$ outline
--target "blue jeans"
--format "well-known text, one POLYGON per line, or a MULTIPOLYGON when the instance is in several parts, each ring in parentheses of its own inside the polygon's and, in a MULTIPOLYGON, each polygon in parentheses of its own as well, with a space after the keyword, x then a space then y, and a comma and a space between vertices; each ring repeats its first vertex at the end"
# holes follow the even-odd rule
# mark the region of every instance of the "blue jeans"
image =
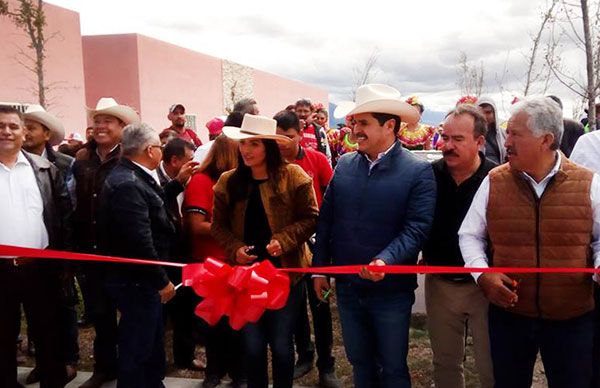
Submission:
POLYGON ((162 381, 165 375, 166 363, 164 345, 164 327, 162 307, 158 291, 147 286, 130 283, 109 283, 107 287, 110 294, 115 300, 121 315, 118 328, 118 371, 117 388, 164 388, 162 381))
POLYGON ((593 313, 587 313, 579 317, 565 321, 561 321, 530 318, 508 312, 490 304, 489 318, 490 342, 496 388, 527 388, 531 387, 534 365, 538 351, 540 351, 549 387, 553 388, 558 387, 586 388, 590 387, 592 374, 592 353, 594 330, 593 313))
POLYGON ((357 287, 347 282, 338 282, 337 287, 338 307, 341 321, 343 338, 347 356, 353 367, 354 385, 359 388, 379 387, 384 388, 399 388, 411 386, 407 362, 409 329, 412 308, 415 298, 414 291, 396 291, 392 292, 375 287, 365 288, 357 287))
POLYGON ((302 296, 302 283, 292 286, 286 306, 279 310, 267 310, 258 322, 246 324, 243 328, 243 339, 245 351, 248 384, 248 388, 266 388, 269 384, 267 358, 267 346, 271 347, 272 358, 273 388, 291 388, 293 383, 294 359, 294 352, 293 335, 299 307, 300 300, 302 296))

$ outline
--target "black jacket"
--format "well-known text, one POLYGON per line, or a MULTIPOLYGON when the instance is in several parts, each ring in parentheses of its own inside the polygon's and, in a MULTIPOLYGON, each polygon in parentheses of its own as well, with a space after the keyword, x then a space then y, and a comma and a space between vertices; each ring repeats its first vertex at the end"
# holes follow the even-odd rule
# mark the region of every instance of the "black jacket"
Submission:
MULTIPOLYGON (((458 238, 458 231, 470 207, 474 197, 482 182, 490 170, 496 167, 495 163, 488 159, 480 151, 479 155, 482 161, 481 165, 473 175, 457 186, 448 169, 444 159, 437 160, 432 165, 437 185, 437 196, 435 214, 431 231, 428 240, 423 248, 423 258, 428 265, 441 266, 464 266, 463 258, 460 250, 458 238)), ((472 281, 470 274, 450 274, 443 277, 459 281, 472 281)))
MULTIPOLYGON (((167 184, 164 191, 152 177, 128 159, 122 158, 106 179, 100 197, 100 205, 98 234, 101 251, 105 254, 122 257, 139 258, 153 260, 169 260, 172 240, 175 233, 176 218, 165 205, 168 197, 175 196, 184 189, 177 181, 167 184)), ((113 267, 110 276, 113 280, 143 284, 159 290, 165 287, 169 281, 164 269, 157 265, 138 265, 120 264, 113 267)))
POLYGON ((98 237, 97 232, 99 197, 106 178, 110 172, 117 164, 121 155, 121 146, 119 145, 111 152, 107 156, 105 160, 101 161, 96 151, 97 147, 96 142, 92 141, 77 152, 72 168, 72 172, 75 183, 75 189, 76 205, 73 218, 74 220, 76 244, 77 251, 92 253, 98 253, 98 237))
POLYGON ((560 149, 568 158, 571 154, 576 143, 580 136, 584 135, 584 128, 582 124, 574 120, 570 119, 564 119, 563 121, 564 127, 563 136, 561 140, 560 149))
POLYGON ((49 248, 60 250, 72 250, 73 246, 73 229, 71 225, 72 208, 69 195, 65 181, 57 167, 42 157, 23 151, 24 155, 31 165, 40 191, 43 203, 43 216, 49 239, 49 248))
POLYGON ((47 159, 58 168, 65 180, 66 181, 68 177, 71 173, 72 166, 75 159, 68 155, 56 151, 48 144, 46 144, 46 149, 47 159))

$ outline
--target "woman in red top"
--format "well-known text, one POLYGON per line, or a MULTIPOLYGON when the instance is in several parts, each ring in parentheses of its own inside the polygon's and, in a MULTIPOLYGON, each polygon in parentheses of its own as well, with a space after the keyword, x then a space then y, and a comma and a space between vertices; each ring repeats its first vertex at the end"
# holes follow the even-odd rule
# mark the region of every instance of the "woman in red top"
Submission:
POLYGON ((198 173, 194 174, 185 191, 185 196, 183 204, 184 227, 190 238, 192 253, 192 261, 201 262, 207 257, 212 257, 222 260, 226 259, 225 252, 210 235, 210 231, 212 219, 213 195, 213 187, 223 172, 237 168, 237 143, 224 136, 219 136, 214 142, 198 173))
MULTIPOLYGON (((192 261, 203 262, 206 257, 212 257, 222 260, 226 259, 226 253, 210 235, 213 207, 213 187, 222 173, 237 167, 237 143, 222 135, 215 139, 206 158, 197 173, 192 178, 185 191, 185 196, 183 207, 184 227, 189 237, 192 251, 192 261)), ((245 382, 245 376, 242 363, 242 346, 240 334, 229 327, 227 320, 223 318, 217 325, 208 329, 206 341, 206 352, 207 364, 202 388, 217 387, 224 376, 228 373, 233 381, 231 387, 242 386, 245 382)), ((231 123, 227 125, 236 125, 231 123)))

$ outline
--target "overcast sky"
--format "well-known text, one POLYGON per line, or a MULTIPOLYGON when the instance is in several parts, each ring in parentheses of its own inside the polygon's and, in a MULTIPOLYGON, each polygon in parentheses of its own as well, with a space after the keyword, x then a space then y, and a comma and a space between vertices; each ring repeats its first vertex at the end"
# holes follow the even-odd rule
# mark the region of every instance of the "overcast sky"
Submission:
MULTIPOLYGON (((376 81, 390 84, 398 88, 403 95, 418 94, 428 109, 445 111, 454 105, 460 94, 457 84, 457 59, 459 51, 464 51, 472 61, 485 63, 486 92, 498 99, 500 109, 521 92, 525 66, 524 55, 531 45, 530 35, 539 27, 541 10, 546 0, 525 0, 385 1, 381 0, 355 1, 210 1, 105 0, 101 1, 49 0, 54 4, 78 11, 81 17, 82 35, 136 32, 211 55, 227 59, 262 70, 322 87, 329 90, 331 102, 348 99, 353 82, 354 69, 361 67, 375 49, 378 53, 376 81), (499 94, 500 82, 506 91, 499 94)), ((570 95, 556 82, 549 90, 566 101, 565 114, 570 115, 570 95)))

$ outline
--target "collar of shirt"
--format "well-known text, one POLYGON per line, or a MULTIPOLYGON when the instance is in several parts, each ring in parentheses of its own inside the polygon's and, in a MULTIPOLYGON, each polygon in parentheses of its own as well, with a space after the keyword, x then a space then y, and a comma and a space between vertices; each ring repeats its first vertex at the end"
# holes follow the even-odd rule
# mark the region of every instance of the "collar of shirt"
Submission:
MULTIPOLYGON (((17 160, 13 168, 21 164, 27 166, 31 166, 30 162, 29 161, 22 152, 19 152, 17 156, 17 160)), ((0 161, 0 165, 4 170, 8 171, 12 170, 0 161)))
POLYGON ((170 181, 174 178, 171 178, 167 172, 164 167, 164 163, 165 162, 161 161, 158 168, 160 169, 160 171, 165 178, 168 180, 166 181, 170 181))
POLYGON ((302 146, 298 145, 299 149, 298 153, 296 157, 296 160, 300 160, 304 158, 305 156, 305 152, 302 146))
POLYGON ((524 172, 521 172, 521 174, 532 186, 538 198, 541 197, 547 186, 551 178, 555 176, 558 172, 560 168, 561 162, 561 156, 560 152, 556 152, 556 161, 554 166, 552 169, 539 183, 534 180, 531 176, 524 172))
MULTIPOLYGON (((117 143, 114 147, 110 149, 110 151, 106 154, 109 155, 113 152, 114 152, 116 148, 121 144, 119 143, 117 143)), ((101 156, 98 151, 98 149, 97 147, 95 151, 99 158, 100 157, 101 159, 101 156)))
POLYGON ((378 154, 376 159, 375 160, 371 160, 368 155, 369 154, 364 153, 364 155, 369 164, 369 171, 371 171, 375 165, 377 165, 386 154, 393 148, 396 143, 396 141, 394 141, 390 147, 386 150, 378 154))
POLYGON ((132 160, 131 162, 135 164, 135 165, 139 167, 145 172, 153 178, 160 187, 160 181, 157 173, 156 170, 151 170, 144 166, 132 160))
POLYGON ((45 159, 48 159, 48 153, 46 148, 44 148, 42 154, 40 156, 45 159))
MULTIPOLYGON (((454 186, 458 187, 474 179, 481 180, 488 174, 488 170, 486 168, 486 161, 485 154, 479 150, 478 155, 480 159, 480 164, 476 171, 469 177, 463 181, 460 185, 456 185, 456 184, 444 159, 442 157, 441 162, 435 162, 441 163, 441 169, 449 181, 453 182, 454 186)), ((496 166, 496 164, 493 165, 496 166)))

